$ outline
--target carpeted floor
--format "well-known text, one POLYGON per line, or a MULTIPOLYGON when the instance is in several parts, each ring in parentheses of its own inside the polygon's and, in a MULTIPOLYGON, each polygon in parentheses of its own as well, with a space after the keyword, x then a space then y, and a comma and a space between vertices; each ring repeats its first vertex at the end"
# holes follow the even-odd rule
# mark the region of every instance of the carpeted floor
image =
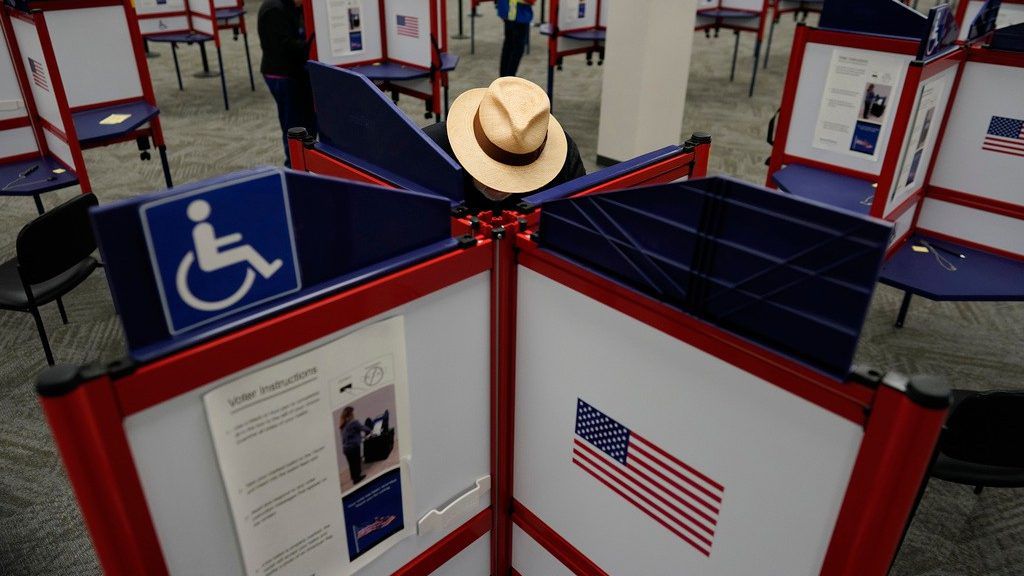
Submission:
MULTIPOLYGON (((100 573, 78 510, 33 391, 33 379, 46 366, 30 315, 0 311, 0 562, 0 574, 96 574, 100 573)), ((880 285, 863 334, 857 361, 883 369, 943 375, 957 388, 1024 388, 1024 305, 1007 303, 935 303, 916 298, 906 328, 892 329, 900 294, 880 285)), ((218 80, 191 77, 200 67, 197 48, 184 47, 181 54, 186 91, 178 92, 168 45, 153 47, 162 56, 148 61, 161 111, 175 183, 183 183, 262 164, 279 164, 282 159, 274 103, 257 75, 257 91, 249 90, 242 45, 225 33, 224 56, 231 100, 230 113, 223 110, 218 80)), ((1024 491, 989 489, 976 497, 968 487, 932 480, 891 574, 902 576, 1018 576, 1024 573, 1024 491)), ((727 81, 733 37, 724 33, 717 40, 696 36, 682 140, 694 130, 708 131, 715 137, 710 169, 763 184, 769 147, 764 140, 766 124, 779 103, 794 25, 788 17, 777 27, 770 66, 759 72, 755 97, 746 98, 753 46, 750 37, 742 36, 736 82, 727 81)), ((71 323, 63 327, 53 305, 43 312, 58 362, 79 363, 122 356, 124 343, 103 275, 99 272, 65 299, 71 323)), ((558 118, 577 141, 589 169, 594 169, 602 69, 570 57, 557 75, 555 109, 558 118)), ((158 160, 141 162, 132 143, 86 152, 86 159, 95 191, 103 203, 163 187, 158 160)), ((459 67, 451 76, 453 97, 468 88, 486 85, 496 76, 501 29, 488 4, 477 22, 476 55, 469 56, 469 40, 450 40, 451 51, 463 55, 459 67)), ((13 256, 17 231, 36 214, 29 199, 0 197, 0 261, 13 256)), ((525 57, 520 74, 543 85, 546 77, 545 60, 546 44, 534 29, 532 53, 525 57)), ((423 123, 420 101, 401 102, 412 118, 423 123)), ((48 207, 78 192, 72 189, 46 195, 48 207)), ((449 0, 450 32, 457 32, 456 0, 449 0)), ((248 1, 250 29, 255 30, 256 0, 248 1)), ((251 39, 255 67, 260 61, 256 36, 251 39)))

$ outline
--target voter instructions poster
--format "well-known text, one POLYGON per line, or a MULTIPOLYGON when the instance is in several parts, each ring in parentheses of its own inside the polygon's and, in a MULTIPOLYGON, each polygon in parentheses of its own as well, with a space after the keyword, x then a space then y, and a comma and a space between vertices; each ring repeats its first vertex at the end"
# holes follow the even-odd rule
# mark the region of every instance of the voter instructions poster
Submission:
POLYGON ((917 189, 925 174, 929 160, 927 152, 933 148, 938 130, 941 100, 944 96, 947 80, 946 76, 939 76, 922 83, 909 136, 906 141, 898 177, 893 186, 889 201, 891 206, 903 200, 912 192, 917 189))
POLYGON ((327 0, 326 4, 328 15, 330 35, 330 43, 332 55, 336 57, 350 55, 363 51, 363 32, 362 19, 363 15, 362 0, 327 0))
POLYGON ((902 60, 889 55, 860 50, 833 50, 824 92, 815 129, 813 147, 877 160, 881 137, 892 115, 898 96, 896 92, 902 68, 902 60))
POLYGON ((246 572, 249 576, 320 575, 349 576, 415 530, 407 465, 411 451, 403 317, 393 317, 242 376, 204 395, 205 409, 246 572))

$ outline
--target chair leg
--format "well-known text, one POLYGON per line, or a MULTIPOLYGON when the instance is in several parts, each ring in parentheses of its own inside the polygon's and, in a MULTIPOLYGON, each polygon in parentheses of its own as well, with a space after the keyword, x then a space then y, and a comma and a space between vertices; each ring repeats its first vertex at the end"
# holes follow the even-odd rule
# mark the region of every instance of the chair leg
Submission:
POLYGON ((42 344, 47 361, 49 365, 54 365, 54 359, 41 317, 37 307, 33 306, 30 311, 33 316, 42 344))
POLYGON ((764 61, 764 69, 767 69, 769 60, 771 46, 773 38, 774 28, 778 20, 772 20, 770 25, 768 38, 765 52, 764 61))
POLYGON ((68 324, 68 319, 66 311, 61 298, 58 298, 56 301, 61 317, 63 324, 66 325, 68 324))
POLYGON ((975 486, 974 491, 973 491, 975 495, 978 495, 982 493, 983 487, 984 486, 979 485, 977 486, 975 486))

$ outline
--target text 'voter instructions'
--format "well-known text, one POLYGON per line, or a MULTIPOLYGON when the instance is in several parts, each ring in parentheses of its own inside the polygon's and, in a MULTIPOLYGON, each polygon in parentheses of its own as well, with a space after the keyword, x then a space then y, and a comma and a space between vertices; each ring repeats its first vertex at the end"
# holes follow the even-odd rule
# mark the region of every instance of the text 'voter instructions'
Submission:
POLYGON ((149 252, 169 329, 176 334, 296 291, 301 285, 287 194, 282 173, 260 175, 214 186, 144 204, 139 208, 149 252))

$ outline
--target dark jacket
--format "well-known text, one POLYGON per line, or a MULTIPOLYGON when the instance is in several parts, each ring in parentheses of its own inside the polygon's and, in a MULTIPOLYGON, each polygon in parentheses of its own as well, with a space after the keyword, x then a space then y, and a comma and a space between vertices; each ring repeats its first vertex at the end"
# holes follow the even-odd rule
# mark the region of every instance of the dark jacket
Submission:
POLYGON ((304 36, 304 27, 302 9, 296 6, 293 0, 263 0, 258 13, 258 31, 262 51, 261 74, 290 77, 302 77, 309 52, 309 45, 304 36))
MULTIPOLYGON (((475 187, 467 170, 465 174, 464 190, 467 208, 473 211, 489 209, 506 209, 514 207, 522 198, 525 194, 513 194, 498 203, 484 197, 475 187)), ((561 170, 553 180, 536 191, 548 189, 587 174, 582 162, 577 145, 566 131, 567 147, 566 159, 561 170)), ((447 134, 445 122, 430 124, 423 129, 426 135, 442 148, 452 159, 458 162, 453 151, 447 134)))

